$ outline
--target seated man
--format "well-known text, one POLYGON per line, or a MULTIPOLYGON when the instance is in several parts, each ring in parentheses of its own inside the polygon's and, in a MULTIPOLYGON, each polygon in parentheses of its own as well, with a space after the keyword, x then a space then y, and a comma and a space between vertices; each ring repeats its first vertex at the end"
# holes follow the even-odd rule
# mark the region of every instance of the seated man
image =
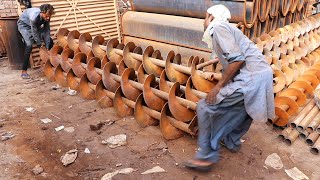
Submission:
POLYGON ((47 49, 51 49, 53 45, 53 41, 50 36, 50 18, 54 13, 54 9, 52 5, 48 4, 44 4, 37 8, 30 8, 25 10, 21 15, 17 23, 19 32, 20 32, 25 42, 24 59, 23 67, 21 75, 22 79, 29 79, 30 77, 27 72, 27 69, 29 65, 29 60, 32 49, 33 41, 37 44, 38 49, 41 47, 41 41, 43 40, 47 49))
POLYGON ((223 72, 222 77, 214 88, 210 91, 205 99, 199 101, 197 106, 198 126, 199 130, 198 143, 200 148, 194 159, 187 162, 185 166, 193 169, 206 171, 210 170, 213 164, 218 162, 220 145, 224 145, 233 152, 239 151, 241 146, 241 138, 249 129, 253 119, 256 120, 267 121, 267 119, 273 119, 275 115, 273 87, 273 73, 272 69, 254 43, 247 38, 238 28, 228 22, 231 17, 230 11, 224 5, 217 5, 208 9, 205 21, 205 31, 203 40, 213 49, 223 67, 223 72))

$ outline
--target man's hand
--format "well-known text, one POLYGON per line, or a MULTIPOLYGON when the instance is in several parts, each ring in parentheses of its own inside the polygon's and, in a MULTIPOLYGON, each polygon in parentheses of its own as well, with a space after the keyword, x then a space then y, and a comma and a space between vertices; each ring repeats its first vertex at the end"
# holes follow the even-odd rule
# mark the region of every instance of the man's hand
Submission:
POLYGON ((43 44, 37 44, 37 46, 39 49, 42 45, 43 44))
POLYGON ((208 94, 206 98, 206 103, 209 104, 214 104, 216 101, 216 97, 219 92, 220 92, 221 88, 225 86, 236 74, 240 69, 244 62, 245 61, 241 61, 237 62, 234 62, 230 64, 229 65, 225 70, 223 74, 222 73, 222 77, 219 81, 208 94))
POLYGON ((216 97, 219 92, 220 92, 221 86, 217 84, 208 94, 206 98, 206 103, 210 105, 215 103, 216 101, 216 97))

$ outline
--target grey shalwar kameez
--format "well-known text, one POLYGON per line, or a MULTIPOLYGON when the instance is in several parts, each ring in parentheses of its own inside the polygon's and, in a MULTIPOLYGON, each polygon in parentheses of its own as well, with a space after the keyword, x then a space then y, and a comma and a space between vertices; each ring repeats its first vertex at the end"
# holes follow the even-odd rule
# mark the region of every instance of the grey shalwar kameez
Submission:
POLYGON ((213 39, 213 49, 224 69, 228 68, 229 64, 238 61, 244 61, 243 66, 235 77, 223 87, 217 95, 215 103, 211 105, 206 104, 204 99, 200 101, 197 106, 197 110, 199 130, 199 135, 198 142, 200 149, 196 154, 196 158, 216 163, 219 159, 220 141, 223 141, 227 148, 237 150, 241 144, 240 139, 248 130, 253 120, 260 120, 265 121, 274 118, 275 114, 274 109, 273 84, 273 72, 271 68, 260 51, 256 47, 253 42, 248 39, 241 31, 227 22, 220 21, 215 23, 210 31, 213 39))
POLYGON ((32 50, 32 46, 33 42, 35 42, 39 48, 41 45, 41 40, 43 39, 45 43, 47 49, 51 49, 52 45, 53 47, 53 42, 50 36, 50 23, 41 18, 40 13, 40 9, 38 8, 29 8, 25 10, 24 10, 22 14, 21 14, 17 23, 18 27, 18 29, 23 38, 25 42, 26 47, 25 48, 25 57, 24 61, 23 70, 27 70, 30 54, 32 50))

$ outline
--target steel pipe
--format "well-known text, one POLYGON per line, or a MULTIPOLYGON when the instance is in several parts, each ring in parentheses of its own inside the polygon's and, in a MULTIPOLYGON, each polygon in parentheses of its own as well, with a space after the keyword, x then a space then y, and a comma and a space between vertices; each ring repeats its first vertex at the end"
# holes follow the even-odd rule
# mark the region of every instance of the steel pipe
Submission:
POLYGON ((315 132, 313 132, 307 137, 306 142, 309 146, 313 146, 315 142, 316 142, 319 137, 319 133, 315 132))
POLYGON ((303 120, 316 105, 315 106, 315 101, 313 100, 311 100, 307 105, 299 114, 290 124, 291 127, 296 128, 299 124, 299 123, 303 121, 303 120))
POLYGON ((297 139, 299 135, 299 131, 298 131, 295 129, 293 129, 289 134, 287 138, 285 139, 285 143, 288 145, 292 145, 296 139, 297 139))
POLYGON ((185 0, 172 0, 174 1, 168 0, 159 1, 153 0, 131 0, 132 9, 135 11, 155 13, 173 15, 189 17, 200 18, 205 19, 206 10, 210 7, 214 5, 221 4, 226 6, 230 10, 231 14, 231 22, 242 22, 248 27, 256 21, 257 15, 259 10, 260 0, 253 0, 249 1, 245 0, 229 1, 220 1, 203 0, 199 1, 185 0))
POLYGON ((320 112, 318 112, 318 113, 310 123, 307 128, 308 132, 310 133, 314 131, 317 131, 317 128, 320 124, 320 112))
POLYGON ((167 115, 169 111, 169 107, 167 103, 166 103, 161 111, 161 112, 156 111, 146 106, 142 94, 137 98, 136 104, 134 110, 135 118, 139 125, 143 127, 144 127, 157 124, 156 122, 160 122, 160 125, 161 131, 166 139, 175 139, 180 137, 183 135, 182 131, 186 132, 191 135, 195 135, 195 133, 190 126, 194 123, 187 124, 177 120, 167 115), (162 121, 168 121, 166 122, 161 122, 162 121), (162 118, 167 118, 165 119, 162 118))
POLYGON ((320 138, 318 138, 316 142, 314 144, 312 148, 310 149, 311 153, 316 154, 314 155, 318 155, 320 151, 320 138))

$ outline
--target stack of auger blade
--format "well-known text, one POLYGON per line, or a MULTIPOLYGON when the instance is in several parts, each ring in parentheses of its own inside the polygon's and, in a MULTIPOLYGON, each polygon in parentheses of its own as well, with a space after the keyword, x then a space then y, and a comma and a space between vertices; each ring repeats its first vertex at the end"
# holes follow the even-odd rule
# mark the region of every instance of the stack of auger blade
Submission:
POLYGON ((139 46, 143 47, 151 44, 159 48, 162 52, 166 53, 165 47, 169 46, 178 53, 185 54, 191 49, 195 49, 204 52, 212 51, 201 41, 203 33, 203 21, 207 9, 213 5, 222 4, 226 6, 231 12, 232 16, 230 22, 243 31, 244 34, 253 39, 281 27, 303 19, 306 11, 306 0, 231 0, 227 1, 215 0, 200 0, 196 1, 192 0, 131 0, 132 10, 124 14, 122 21, 122 32, 125 43, 133 41, 139 46))
POLYGON ((319 65, 320 51, 319 47, 320 45, 320 32, 319 28, 320 24, 320 15, 315 15, 293 24, 278 29, 277 32, 279 32, 281 41, 278 41, 280 37, 274 38, 273 33, 266 34, 257 39, 258 43, 257 46, 262 49, 267 60, 271 65, 274 70, 276 76, 274 80, 275 84, 274 92, 276 93, 275 102, 276 109, 275 109, 277 117, 269 122, 282 127, 287 125, 301 110, 307 103, 309 99, 313 97, 313 91, 319 83, 320 75, 320 63, 319 65))
MULTIPOLYGON (((320 42, 319 44, 320 36, 320 20, 319 15, 315 15, 305 19, 305 20, 295 23, 278 30, 280 32, 285 32, 285 31, 293 33, 294 39, 287 41, 286 46, 287 51, 286 56, 282 55, 280 59, 272 60, 272 67, 276 69, 280 69, 286 74, 286 78, 291 83, 286 82, 286 87, 275 95, 275 104, 276 118, 269 121, 277 126, 286 127, 279 136, 286 144, 291 145, 297 140, 299 136, 306 141, 306 144, 310 146, 310 151, 314 154, 319 154, 320 148, 320 140, 319 136, 320 132, 320 114, 319 107, 315 104, 314 95, 315 88, 319 85, 320 79, 320 42), (293 74, 285 72, 284 66, 294 72, 293 74), (290 58, 290 54, 295 55, 290 58), (295 44, 300 45, 295 47, 295 44)), ((264 52, 269 52, 264 48, 267 46, 263 44, 264 52)), ((264 44, 268 44, 266 40, 264 44)), ((259 47, 262 46, 258 44, 259 47)))
POLYGON ((198 57, 191 56, 187 65, 181 65, 181 55, 171 51, 166 55, 150 46, 143 50, 132 42, 125 44, 121 44, 115 39, 106 41, 100 35, 92 39, 91 35, 87 33, 81 34, 77 31, 69 31, 65 29, 61 29, 57 35, 58 43, 49 52, 43 47, 40 52, 41 57, 45 62, 44 74, 52 81, 56 81, 59 85, 79 91, 81 96, 86 99, 96 99, 99 105, 104 108, 109 107, 113 107, 120 117, 132 115, 141 126, 160 125, 161 132, 166 139, 174 139, 179 137, 186 133, 192 135, 196 135, 196 102, 200 99, 205 97, 206 95, 221 77, 221 74, 201 70, 217 61, 210 61, 206 62, 198 57))
MULTIPOLYGON (((157 50, 155 46, 139 47, 132 42, 121 44, 115 39, 106 41, 100 36, 92 37, 87 33, 81 34, 77 31, 69 31, 62 28, 57 35, 58 43, 48 53, 45 49, 41 49, 41 57, 45 62, 45 74, 50 80, 55 81, 62 86, 69 87, 80 92, 81 96, 87 99, 96 99, 101 107, 113 107, 120 116, 134 115, 137 122, 142 126, 156 125, 160 124, 161 131, 166 139, 174 139, 182 136, 184 132, 192 135, 196 135, 196 103, 210 91, 221 77, 219 65, 212 66, 216 61, 205 61, 197 55, 191 56, 187 59, 183 60, 184 55, 178 54, 166 47, 167 53, 157 50)), ((301 22, 304 26, 310 28, 301 33, 303 28, 298 31, 293 31, 290 25, 259 38, 257 46, 264 50, 266 57, 271 56, 273 61, 269 61, 274 69, 275 93, 280 91, 291 84, 295 80, 299 82, 306 79, 301 76, 309 66, 314 64, 318 60, 309 59, 307 55, 313 52, 320 45, 317 40, 319 24, 315 23, 319 17, 314 16, 301 22), (310 48, 305 55, 297 53, 304 48, 303 43, 308 43, 310 48), (287 77, 291 72, 292 80, 288 81, 287 77), (287 55, 294 59, 286 61, 287 55), (278 46, 279 51, 278 55, 274 53, 278 46)), ((318 70, 310 70, 311 76, 318 75, 318 70)), ((280 120, 282 115, 277 114, 280 120)))

